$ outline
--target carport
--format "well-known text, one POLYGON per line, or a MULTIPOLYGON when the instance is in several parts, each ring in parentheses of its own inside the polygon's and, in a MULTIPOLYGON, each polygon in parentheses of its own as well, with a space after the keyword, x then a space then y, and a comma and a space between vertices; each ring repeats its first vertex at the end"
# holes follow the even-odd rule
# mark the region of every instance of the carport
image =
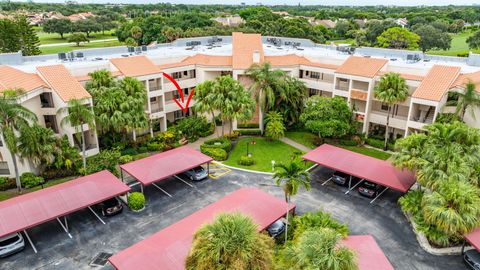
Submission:
POLYGON ((357 235, 355 236, 349 236, 344 240, 342 242, 343 245, 350 248, 356 252, 359 270, 395 270, 391 264, 388 259, 378 245, 374 238, 370 235, 357 235))
MULTIPOLYGON (((480 228, 478 228, 473 231, 465 236, 465 240, 469 242, 476 250, 480 252, 480 228)), ((462 254, 464 253, 465 243, 464 244, 462 247, 462 254)))
POLYGON ((158 182, 173 176, 187 185, 193 187, 192 185, 176 175, 194 168, 201 165, 206 164, 209 168, 209 164, 213 159, 206 155, 187 146, 183 146, 178 148, 177 148, 134 161, 120 166, 121 172, 121 179, 132 187, 139 184, 140 184, 142 194, 143 192, 144 186, 153 185, 168 196, 173 197, 169 193, 156 184, 158 182), (128 183, 123 174, 127 173, 135 179, 136 183, 128 183))
POLYGON ((0 237, 23 231, 27 239, 31 245, 36 254, 37 250, 27 232, 28 229, 43 223, 56 219, 70 238, 73 238, 69 232, 66 215, 84 208, 88 208, 104 225, 105 223, 95 211, 91 207, 91 206, 127 192, 131 189, 108 171, 103 171, 79 178, 47 188, 13 198, 0 203, 0 237), (60 220, 63 216, 63 222, 60 220))
POLYGON ((260 190, 255 188, 242 188, 205 207, 200 210, 145 239, 118 253, 109 258, 110 263, 117 269, 124 270, 141 270, 146 269, 181 270, 185 269, 185 260, 191 248, 194 233, 204 224, 212 221, 219 213, 230 212, 239 212, 251 217, 258 225, 258 230, 262 231, 286 214, 287 210, 291 211, 296 207, 292 204, 288 205, 282 200, 260 190))
MULTIPOLYGON (((320 146, 304 155, 303 159, 334 170, 350 175, 349 184, 349 188, 346 194, 353 190, 365 180, 378 184, 385 187, 370 203, 372 203, 386 191, 390 189, 396 190, 405 193, 414 185, 415 181, 414 173, 408 170, 400 170, 387 161, 381 160, 327 144, 324 144, 320 146), (352 187, 351 184, 352 176, 362 179, 357 184, 352 187)), ((323 182, 322 186, 331 180, 331 178, 323 182)))

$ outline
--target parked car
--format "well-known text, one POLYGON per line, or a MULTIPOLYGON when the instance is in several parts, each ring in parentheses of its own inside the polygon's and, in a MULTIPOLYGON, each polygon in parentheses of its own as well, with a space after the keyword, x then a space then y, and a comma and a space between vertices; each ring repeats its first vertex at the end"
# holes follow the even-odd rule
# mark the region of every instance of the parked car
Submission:
POLYGON ((343 186, 347 184, 350 176, 349 175, 339 171, 335 171, 332 176, 332 180, 335 184, 343 186))
POLYGON ((21 251, 25 248, 25 244, 23 236, 19 233, 14 233, 0 238, 0 257, 5 257, 16 253, 21 251))
POLYGON ((480 270, 480 252, 474 249, 472 249, 465 252, 463 257, 465 262, 471 269, 476 270, 480 270))
POLYGON ((190 170, 183 172, 183 175, 187 176, 190 180, 195 181, 199 181, 204 179, 208 177, 208 174, 206 170, 201 166, 198 166, 190 170))
POLYGON ((101 211, 103 216, 113 216, 118 214, 122 212, 123 208, 123 206, 119 199, 116 197, 114 197, 105 201, 100 204, 101 211))
POLYGON ((267 228, 267 231, 271 237, 276 237, 283 233, 285 230, 285 223, 280 219, 279 219, 267 228))
POLYGON ((371 182, 365 181, 363 181, 358 188, 358 190, 359 194, 367 197, 372 198, 376 197, 383 188, 382 186, 371 182))

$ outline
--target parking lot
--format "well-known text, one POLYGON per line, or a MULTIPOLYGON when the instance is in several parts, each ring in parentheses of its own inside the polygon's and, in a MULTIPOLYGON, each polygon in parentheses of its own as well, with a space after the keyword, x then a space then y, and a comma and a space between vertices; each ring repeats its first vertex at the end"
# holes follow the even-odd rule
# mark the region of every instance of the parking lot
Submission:
MULTIPOLYGON (((193 183, 194 189, 173 178, 160 182, 159 185, 174 196, 170 198, 151 185, 145 189, 147 208, 138 214, 125 209, 120 215, 105 219, 107 224, 103 225, 87 210, 82 210, 68 216, 69 224, 73 239, 69 238, 55 220, 28 230, 39 251, 36 255, 29 245, 23 252, 0 260, 0 269, 101 269, 90 265, 94 257, 101 253, 115 253, 141 240, 241 187, 255 186, 283 199, 283 191, 275 185, 270 176, 248 173, 234 170, 217 178, 193 183)), ((297 214, 323 209, 341 221, 349 225, 351 234, 372 234, 393 265, 397 269, 443 269, 447 270, 466 269, 460 256, 436 256, 428 254, 421 249, 410 226, 395 202, 401 194, 390 189, 371 205, 369 199, 359 196, 355 190, 347 195, 343 194, 346 188, 330 183, 323 186, 320 184, 330 177, 331 171, 323 168, 317 168, 312 173, 312 191, 302 191, 292 199, 297 206, 297 214)), ((103 269, 112 269, 108 265, 103 269)))

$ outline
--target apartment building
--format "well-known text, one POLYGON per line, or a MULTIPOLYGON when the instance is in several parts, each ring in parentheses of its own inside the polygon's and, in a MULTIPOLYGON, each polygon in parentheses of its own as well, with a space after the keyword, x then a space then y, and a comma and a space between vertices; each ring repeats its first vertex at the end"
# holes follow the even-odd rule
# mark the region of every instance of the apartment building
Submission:
MULTIPOLYGON (((23 94, 18 97, 18 102, 33 112, 38 117, 38 124, 44 127, 52 129, 57 136, 62 136, 66 135, 72 146, 76 146, 80 152, 81 144, 76 128, 71 126, 61 125, 61 121, 65 116, 65 114, 58 113, 59 109, 68 106, 68 102, 72 99, 85 99, 85 106, 92 106, 92 100, 90 95, 63 65, 36 66, 35 73, 29 73, 7 66, 0 66, 0 91, 7 89, 23 89, 23 94)), ((11 155, 2 138, 0 138, 0 176, 14 177, 13 161, 11 155)), ((90 156, 99 153, 97 134, 95 130, 90 130, 87 125, 83 127, 86 140, 86 154, 90 156)), ((36 172, 39 170, 29 161, 17 156, 17 161, 20 173, 27 172, 36 172)))
MULTIPOLYGON (((453 111, 446 104, 451 95, 447 93, 464 91, 465 84, 470 81, 474 82, 480 91, 480 67, 470 66, 464 63, 449 61, 420 61, 414 62, 396 58, 378 57, 367 55, 350 54, 314 45, 304 40, 286 41, 289 38, 275 38, 286 40, 281 45, 272 43, 270 38, 255 34, 233 33, 231 37, 223 37, 221 42, 212 44, 209 37, 201 38, 192 46, 192 39, 150 48, 146 51, 139 53, 106 53, 100 57, 87 57, 78 61, 62 61, 53 56, 48 61, 29 61, 19 64, 0 67, 14 75, 0 76, 0 85, 27 89, 27 96, 22 101, 27 107, 36 112, 42 124, 48 127, 55 126, 60 134, 66 134, 74 145, 73 129, 58 128, 59 117, 41 106, 52 98, 55 109, 62 107, 72 97, 89 97, 83 86, 90 79, 87 73, 106 68, 114 76, 120 78, 127 76, 134 77, 143 82, 148 94, 148 100, 145 110, 152 122, 150 130, 138 131, 145 133, 166 130, 169 124, 192 113, 193 100, 189 105, 187 112, 183 112, 173 100, 180 100, 180 94, 176 87, 164 74, 168 75, 177 81, 181 92, 186 96, 199 84, 222 75, 230 75, 248 88, 253 81, 244 73, 253 64, 270 63, 273 68, 283 70, 291 76, 297 77, 305 83, 308 89, 308 95, 319 95, 328 97, 339 96, 344 98, 352 107, 364 133, 381 132, 385 129, 388 107, 374 97, 374 88, 379 83, 381 76, 389 72, 399 73, 406 81, 409 88, 409 96, 405 101, 394 105, 390 118, 391 138, 398 138, 423 129, 425 125, 433 123, 440 113, 453 111)), ((480 128, 480 121, 473 118, 468 111, 465 120, 469 125, 480 128)), ((262 115, 258 108, 250 122, 257 122, 262 126, 262 115)), ((10 164, 5 147, 1 147, 3 164, 10 164)), ((93 132, 88 131, 92 138, 92 146, 96 144, 97 139, 93 132)), ((99 148, 91 148, 94 154, 99 148)))

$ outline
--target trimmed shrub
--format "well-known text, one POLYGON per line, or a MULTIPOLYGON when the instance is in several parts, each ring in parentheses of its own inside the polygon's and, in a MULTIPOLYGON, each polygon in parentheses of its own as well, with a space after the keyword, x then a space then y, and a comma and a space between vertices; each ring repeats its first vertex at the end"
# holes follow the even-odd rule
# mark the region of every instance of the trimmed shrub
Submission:
POLYGON ((259 124, 257 123, 244 123, 240 124, 237 124, 237 128, 240 129, 257 129, 259 128, 259 124))
POLYGON ((4 177, 0 177, 0 191, 5 191, 11 189, 16 188, 16 186, 15 179, 13 178, 4 177))
POLYGON ((87 158, 87 167, 85 171, 81 168, 79 168, 79 172, 86 175, 90 174, 104 170, 108 170, 118 177, 119 173, 117 167, 121 155, 120 151, 116 150, 103 150, 99 154, 87 158))
POLYGON ((206 155, 209 156, 218 161, 223 161, 227 159, 228 155, 226 151, 221 148, 214 148, 206 147, 202 148, 201 146, 201 152, 206 155))
POLYGON ((21 174, 20 178, 22 186, 22 187, 27 188, 31 188, 39 185, 44 183, 44 181, 43 177, 39 176, 36 176, 35 174, 28 172, 21 174))
POLYGON ((140 153, 142 154, 138 154, 132 157, 134 159, 132 160, 137 160, 145 158, 151 155, 148 153, 140 153))
POLYGON ((139 154, 148 152, 148 148, 144 146, 140 147, 137 149, 137 151, 139 154))
POLYGON ((125 164, 130 162, 133 161, 133 157, 129 155, 124 155, 119 158, 119 163, 121 164, 125 164))
POLYGON ((233 140, 237 139, 240 135, 239 131, 237 130, 236 130, 232 132, 223 136, 225 138, 230 139, 228 140, 233 140))
POLYGON ((200 147, 201 149, 204 148, 218 148, 222 149, 226 152, 229 152, 231 148, 231 142, 229 139, 222 137, 224 138, 216 138, 209 140, 205 141, 200 147))
POLYGON ((200 137, 206 137, 212 135, 215 131, 215 125, 213 123, 209 123, 209 125, 208 129, 200 131, 199 134, 200 137))
POLYGON ((357 141, 350 139, 343 139, 339 140, 339 142, 340 145, 349 146, 356 146, 358 145, 357 141))
POLYGON ((238 130, 239 134, 243 136, 250 135, 256 136, 261 135, 262 135, 262 131, 258 129, 241 129, 243 130, 238 130))
POLYGON ((126 149, 125 149, 121 151, 121 155, 128 155, 133 156, 137 154, 138 154, 138 153, 137 149, 133 148, 128 148, 126 149))
POLYGON ((72 169, 66 169, 64 168, 60 169, 52 167, 51 168, 47 168, 42 174, 41 176, 45 179, 43 180, 48 180, 60 178, 64 178, 66 177, 78 175, 78 173, 76 170, 72 169))
POLYGON ((239 160, 236 162, 240 165, 245 166, 251 166, 255 164, 255 160, 251 157, 247 156, 241 156, 239 160))
POLYGON ((155 142, 151 142, 147 144, 147 147, 148 151, 153 152, 158 151, 162 151, 164 149, 164 145, 161 143, 155 142))
POLYGON ((376 148, 383 149, 384 145, 384 141, 378 139, 372 138, 367 138, 365 142, 369 145, 376 148))
POLYGON ((129 208, 135 211, 137 211, 143 209, 145 206, 145 199, 144 194, 143 194, 139 192, 133 192, 128 196, 128 200, 127 198, 129 208))

